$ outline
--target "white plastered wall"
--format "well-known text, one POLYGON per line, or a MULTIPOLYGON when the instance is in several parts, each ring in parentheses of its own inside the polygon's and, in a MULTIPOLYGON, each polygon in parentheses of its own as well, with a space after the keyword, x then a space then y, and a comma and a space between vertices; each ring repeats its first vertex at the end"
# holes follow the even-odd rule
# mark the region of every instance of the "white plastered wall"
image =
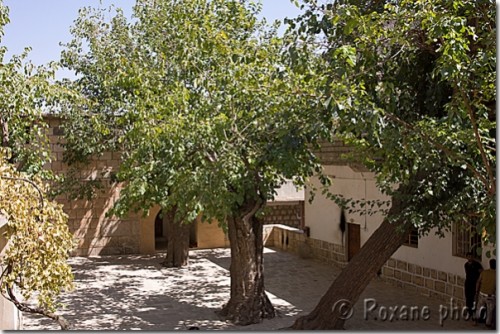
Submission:
MULTIPOLYGON (((0 330, 18 330, 22 328, 22 315, 20 311, 15 307, 13 303, 9 301, 0 295, 0 330)), ((8 246, 8 241, 3 235, 7 226, 7 221, 4 216, 0 214, 0 258, 2 257, 8 246)), ((4 270, 1 266, 0 270, 4 270)))
MULTIPOLYGON (((305 191, 305 225, 310 227, 311 231, 311 238, 322 240, 333 243, 342 244, 342 233, 339 225, 340 221, 341 210, 339 206, 334 202, 321 193, 321 187, 317 179, 313 178, 311 181, 318 190, 315 195, 312 203, 309 203, 310 195, 308 190, 305 191)), ((346 198, 350 198, 354 200, 362 200, 366 198, 368 200, 386 200, 389 198, 380 193, 375 184, 374 173, 363 173, 355 172, 350 168, 346 166, 324 166, 325 173, 331 177, 333 181, 329 191, 335 194, 341 194, 346 198)), ((378 228, 383 219, 382 213, 377 213, 373 215, 365 215, 361 213, 349 213, 346 209, 345 213, 346 221, 350 223, 359 224, 361 232, 361 245, 365 242, 374 230, 378 228)))
MULTIPOLYGON (((394 254, 393 258, 429 268, 464 276, 464 266, 466 259, 452 255, 452 232, 446 232, 444 238, 439 238, 432 230, 428 235, 420 238, 418 248, 403 246, 394 254)), ((305 194, 305 225, 310 227, 311 238, 322 240, 340 245, 346 243, 342 241, 342 234, 339 226, 341 210, 332 200, 328 199, 317 190, 313 203, 309 203, 310 194, 306 189, 305 194)), ((324 166, 325 173, 330 176, 334 176, 330 192, 340 194, 347 198, 372 200, 376 199, 385 200, 390 199, 381 193, 376 186, 373 173, 364 173, 356 172, 347 166, 324 166)), ((380 225, 383 220, 383 213, 378 213, 372 216, 345 212, 346 221, 360 224, 361 240, 361 246, 380 225)), ((484 247, 482 259, 483 268, 489 268, 486 252, 491 247, 484 247)), ((311 180, 316 188, 320 189, 320 184, 316 177, 311 180)))
MULTIPOLYGON (((445 236, 441 238, 436 235, 435 231, 431 231, 429 235, 421 237, 419 240, 418 248, 402 246, 393 256, 393 258, 411 263, 429 268, 451 273, 456 275, 465 276, 464 268, 465 258, 453 256, 453 240, 451 232, 445 232, 445 236)), ((482 257, 482 264, 485 269, 489 268, 489 259, 486 255, 487 251, 493 249, 490 247, 484 247, 482 257)))

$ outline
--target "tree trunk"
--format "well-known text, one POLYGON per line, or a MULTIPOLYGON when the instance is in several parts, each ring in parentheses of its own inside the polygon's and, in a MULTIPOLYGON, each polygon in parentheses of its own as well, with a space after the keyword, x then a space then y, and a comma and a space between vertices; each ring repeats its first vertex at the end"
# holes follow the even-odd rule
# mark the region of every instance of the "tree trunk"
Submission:
POLYGON ((5 120, 1 118, 0 119, 0 126, 2 134, 1 139, 1 146, 4 147, 9 147, 10 142, 9 137, 9 129, 8 122, 5 120))
POLYGON ((230 272, 231 284, 230 299, 219 313, 222 317, 239 325, 247 325, 259 323, 265 318, 273 318, 275 315, 275 310, 265 292, 264 284, 263 265, 263 227, 262 222, 255 217, 255 214, 264 204, 261 200, 255 201, 248 201, 242 207, 240 216, 228 218, 228 229, 231 251, 231 257, 230 272))
MULTIPOLYGON (((369 283, 372 279, 386 262, 400 246, 404 243, 408 236, 411 225, 402 223, 389 223, 386 218, 380 226, 372 235, 335 280, 312 312, 297 319, 290 329, 313 330, 317 329, 322 330, 343 329, 344 322, 348 319, 352 311, 352 307, 357 301, 369 283), (398 226, 403 229, 398 231, 398 226)), ((389 212, 389 215, 400 212, 403 204, 399 199, 393 199, 392 206, 389 212)))
POLYGON ((161 263, 166 267, 182 267, 188 265, 189 247, 189 224, 186 224, 181 221, 175 221, 176 208, 175 207, 167 211, 163 210, 163 221, 166 225, 167 241, 167 253, 165 259, 165 261, 161 263))

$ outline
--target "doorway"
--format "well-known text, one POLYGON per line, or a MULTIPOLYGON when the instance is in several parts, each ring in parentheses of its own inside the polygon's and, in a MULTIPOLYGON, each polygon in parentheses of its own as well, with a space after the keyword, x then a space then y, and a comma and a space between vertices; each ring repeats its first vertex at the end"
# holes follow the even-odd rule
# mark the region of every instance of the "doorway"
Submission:
MULTIPOLYGON (((155 250, 166 250, 168 245, 167 234, 167 223, 163 221, 163 215, 161 209, 156 216, 154 226, 155 250)), ((197 224, 196 220, 190 224, 189 229, 190 227, 189 236, 189 248, 197 248, 197 224)))
POLYGON ((347 223, 347 261, 350 261, 359 251, 361 246, 360 243, 360 226, 359 224, 347 223))
POLYGON ((162 211, 160 210, 157 215, 155 219, 154 229, 155 243, 155 249, 158 250, 162 250, 167 248, 167 239, 165 234, 164 236, 164 225, 162 211))

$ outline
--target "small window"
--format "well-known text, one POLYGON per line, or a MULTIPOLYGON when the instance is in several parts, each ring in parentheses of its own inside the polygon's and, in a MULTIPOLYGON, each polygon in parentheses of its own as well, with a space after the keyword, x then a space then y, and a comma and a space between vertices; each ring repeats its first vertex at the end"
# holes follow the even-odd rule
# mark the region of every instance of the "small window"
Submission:
POLYGON ((418 248, 418 244, 419 236, 418 229, 414 227, 412 227, 410 232, 406 241, 403 245, 412 247, 417 248, 418 248))
POLYGON ((478 254, 478 251, 481 247, 481 236, 477 232, 476 228, 476 224, 474 221, 471 223, 466 222, 456 223, 453 226, 453 255, 456 256, 466 258, 466 254, 469 252, 472 252, 476 258, 481 258, 481 254, 478 254))

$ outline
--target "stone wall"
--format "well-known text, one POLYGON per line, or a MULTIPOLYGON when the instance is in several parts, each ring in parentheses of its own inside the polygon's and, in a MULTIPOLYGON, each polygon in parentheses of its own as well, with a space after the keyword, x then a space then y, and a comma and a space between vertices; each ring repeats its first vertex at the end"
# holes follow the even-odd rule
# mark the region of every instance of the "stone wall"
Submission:
POLYGON ((280 224, 298 228, 302 229, 304 226, 304 201, 295 201, 293 202, 282 202, 272 203, 267 206, 265 214, 263 221, 265 225, 270 224, 280 224))
MULTIPOLYGON (((157 207, 151 209, 147 217, 131 213, 126 218, 108 217, 107 213, 119 197, 122 185, 112 181, 112 175, 118 170, 121 160, 120 153, 112 152, 106 152, 101 155, 91 159, 89 164, 79 167, 76 173, 72 176, 81 184, 99 181, 102 186, 91 199, 74 199, 65 194, 56 198, 68 215, 68 226, 78 243, 77 247, 72 256, 83 256, 142 253, 150 254, 155 252, 154 224, 155 216, 161 208, 157 207)), ((49 123, 48 136, 53 161, 44 167, 59 175, 67 175, 70 171, 70 167, 63 162, 63 134, 60 117, 46 116, 45 120, 49 123)), ((293 202, 278 202, 270 204, 268 213, 265 219, 267 223, 277 223, 295 226, 303 226, 303 200, 293 202)), ((204 222, 198 221, 196 228, 196 242, 199 248, 229 247, 228 238, 216 222, 211 224, 204 222)))
POLYGON ((424 295, 438 298, 444 301, 449 301, 452 296, 459 303, 464 304, 464 277, 420 266, 394 259, 389 259, 382 269, 382 277, 392 284, 396 285, 400 287, 412 289, 424 295))
MULTIPOLYGON (((128 218, 107 217, 107 213, 117 200, 122 186, 111 181, 111 174, 118 169, 120 162, 120 153, 105 152, 100 156, 91 159, 89 164, 79 169, 73 176, 78 182, 85 183, 100 181, 101 187, 90 200, 84 199, 73 199, 66 195, 60 195, 55 199, 62 205, 64 210, 68 215, 68 225, 78 242, 77 248, 72 255, 81 256, 140 253, 140 234, 139 215, 130 214, 128 218)), ((64 149, 62 145, 63 141, 61 126, 61 120, 57 117, 46 116, 49 125, 48 134, 49 142, 52 155, 52 162, 46 167, 59 175, 66 175, 70 172, 68 166, 63 161, 63 155, 64 149)))
MULTIPOLYGON (((414 290, 424 295, 435 297, 447 303, 453 297, 460 307, 464 305, 464 277, 428 268, 397 260, 391 258, 383 267, 381 273, 381 278, 391 284, 407 289, 414 290)), ((284 251, 294 253, 304 258, 310 258, 314 259, 343 268, 347 265, 346 254, 344 246, 316 239, 308 238, 302 230, 281 225, 267 225, 265 228, 265 246, 272 247, 284 251)))

